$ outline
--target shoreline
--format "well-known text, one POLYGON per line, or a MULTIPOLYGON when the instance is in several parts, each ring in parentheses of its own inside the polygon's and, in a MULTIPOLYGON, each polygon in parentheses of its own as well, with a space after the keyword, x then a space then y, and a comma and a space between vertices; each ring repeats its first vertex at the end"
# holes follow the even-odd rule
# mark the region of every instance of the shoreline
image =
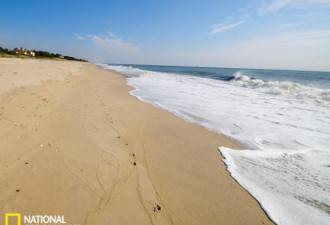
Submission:
MULTIPOLYGON (((158 109, 163 110, 183 120, 186 122, 203 128, 210 132, 211 132, 224 138, 228 141, 235 144, 235 150, 239 150, 249 149, 249 147, 243 145, 245 144, 241 143, 233 138, 220 133, 217 133, 216 131, 203 126, 197 123, 184 118, 177 114, 169 110, 158 105, 151 104, 137 96, 135 96, 130 92, 133 92, 138 89, 133 86, 128 84, 127 80, 129 77, 124 74, 121 73, 111 69, 105 69, 101 68, 97 65, 96 65, 99 69, 106 70, 118 75, 123 76, 126 81, 126 85, 132 88, 131 89, 131 90, 127 92, 133 97, 139 100, 140 101, 153 106, 157 108, 158 109)), ((270 221, 274 224, 275 223, 267 212, 262 206, 262 205, 253 194, 249 192, 249 190, 242 185, 239 181, 232 176, 228 169, 229 164, 228 166, 225 162, 226 157, 224 157, 224 156, 220 149, 222 147, 227 147, 225 146, 219 146, 217 149, 220 155, 221 159, 225 166, 227 171, 232 179, 239 185, 247 192, 248 192, 251 197, 256 200, 258 204, 265 214, 269 220, 270 221)))
POLYGON ((229 175, 220 153, 217 148, 221 145, 233 148, 240 147, 231 140, 184 120, 169 112, 141 101, 128 93, 134 89, 126 84, 126 77, 118 73, 100 69, 90 63, 45 61, 46 67, 38 60, 33 60, 21 65, 17 59, 6 59, 13 64, 3 69, 4 60, 0 58, 0 73, 3 78, 12 79, 18 84, 8 82, 0 87, 0 107, 1 111, 0 134, 6 141, 1 144, 0 153, 3 187, 0 187, 1 213, 18 212, 25 214, 64 214, 68 223, 85 224, 251 224, 273 224, 255 199, 229 175), (34 83, 27 77, 34 77, 34 83), (52 75, 43 77, 41 73, 52 75))

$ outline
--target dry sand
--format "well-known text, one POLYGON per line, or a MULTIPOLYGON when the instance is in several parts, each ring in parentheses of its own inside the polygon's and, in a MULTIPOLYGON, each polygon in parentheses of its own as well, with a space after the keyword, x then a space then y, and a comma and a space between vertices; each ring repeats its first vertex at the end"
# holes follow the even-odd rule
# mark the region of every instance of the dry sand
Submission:
POLYGON ((133 89, 127 85, 123 76, 113 72, 101 70, 89 63, 58 61, 10 59, 0 58, 0 197, 0 215, 17 212, 23 215, 64 215, 68 224, 112 225, 131 224, 174 224, 178 225, 237 224, 272 224, 254 198, 231 178, 216 147, 223 146, 239 148, 236 144, 226 138, 183 120, 168 112, 144 103, 129 95, 128 91, 133 89))

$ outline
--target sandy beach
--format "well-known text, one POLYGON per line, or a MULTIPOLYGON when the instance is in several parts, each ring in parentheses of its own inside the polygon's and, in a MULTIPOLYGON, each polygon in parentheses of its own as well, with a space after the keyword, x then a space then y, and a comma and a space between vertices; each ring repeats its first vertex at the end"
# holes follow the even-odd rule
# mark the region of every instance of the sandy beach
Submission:
POLYGON ((145 103, 130 95, 132 88, 126 85, 126 78, 118 73, 102 70, 90 63, 78 62, 24 59, 12 59, 0 58, 0 175, 0 213, 20 213, 26 215, 64 215, 68 224, 94 225, 151 224, 201 225, 214 224, 272 224, 256 200, 229 175, 217 148, 222 145, 231 148, 240 148, 236 143, 197 125, 189 123, 168 112, 145 103))

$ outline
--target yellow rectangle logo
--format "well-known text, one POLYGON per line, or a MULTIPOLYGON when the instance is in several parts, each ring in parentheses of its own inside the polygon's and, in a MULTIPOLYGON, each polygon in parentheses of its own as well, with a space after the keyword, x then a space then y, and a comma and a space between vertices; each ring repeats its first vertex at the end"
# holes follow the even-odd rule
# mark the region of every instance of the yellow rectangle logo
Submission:
POLYGON ((17 225, 21 225, 21 214, 19 213, 6 213, 5 216, 5 225, 10 225, 9 222, 9 217, 17 217, 17 225))

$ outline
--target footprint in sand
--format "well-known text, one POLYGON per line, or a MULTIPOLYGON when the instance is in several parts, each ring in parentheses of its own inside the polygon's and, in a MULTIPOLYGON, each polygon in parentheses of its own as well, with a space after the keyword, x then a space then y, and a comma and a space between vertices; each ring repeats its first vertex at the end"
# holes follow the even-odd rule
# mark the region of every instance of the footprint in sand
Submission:
POLYGON ((113 118, 110 117, 110 113, 107 113, 106 115, 109 122, 112 123, 113 123, 113 118))
POLYGON ((153 207, 153 211, 156 212, 161 211, 161 206, 159 204, 155 203, 153 207))
POLYGON ((43 97, 42 100, 44 102, 49 103, 49 100, 48 99, 43 97))
POLYGON ((137 164, 135 158, 135 154, 133 153, 128 154, 130 155, 131 159, 133 165, 136 166, 137 164))

